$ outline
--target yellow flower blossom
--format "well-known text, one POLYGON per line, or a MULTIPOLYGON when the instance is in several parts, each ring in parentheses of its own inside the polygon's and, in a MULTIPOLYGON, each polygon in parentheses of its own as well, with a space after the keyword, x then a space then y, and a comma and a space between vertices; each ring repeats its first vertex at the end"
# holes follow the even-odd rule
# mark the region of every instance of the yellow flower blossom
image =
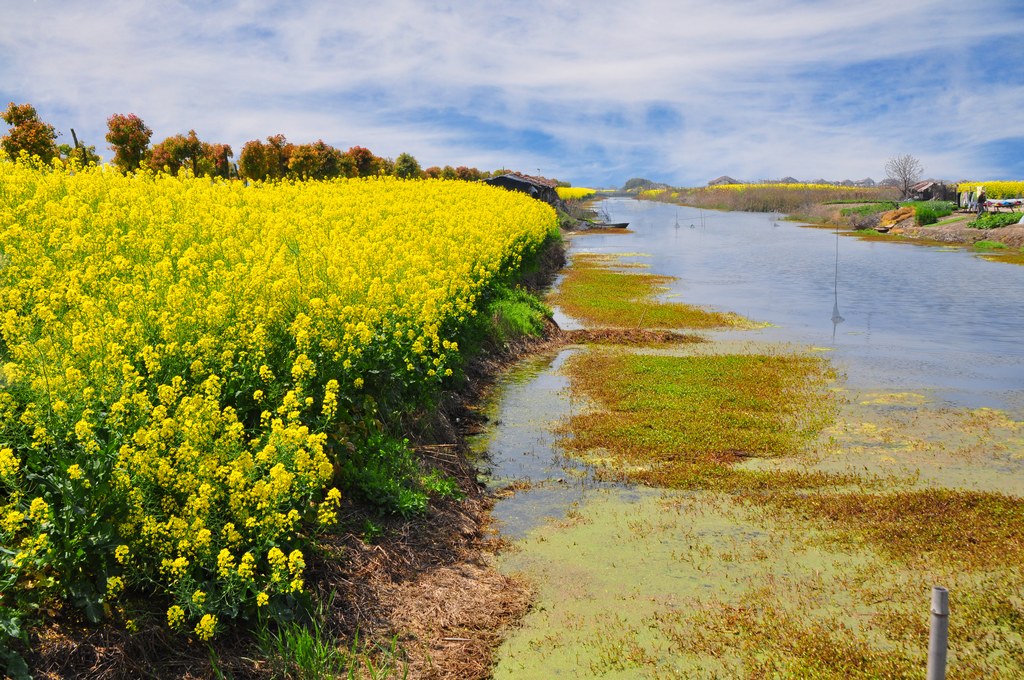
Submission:
POLYGON ((12 477, 17 474, 20 466, 20 460, 14 454, 13 450, 9 447, 0 448, 0 479, 4 479, 12 477))
POLYGON ((217 616, 212 614, 205 614, 195 628, 195 632, 198 638, 203 641, 207 641, 213 638, 215 634, 218 621, 217 616))
MULTIPOLYGON (((0 163, 0 259, 0 322, 6 347, 0 403, 0 427, 28 434, 25 442, 0 448, 0 524, 25 562, 66 540, 47 524, 51 509, 18 478, 23 469, 40 469, 56 456, 69 479, 110 489, 109 500, 96 498, 95 519, 115 521, 120 542, 113 555, 122 572, 110 587, 125 588, 143 579, 177 600, 167 613, 169 626, 183 629, 192 592, 231 593, 230 584, 243 579, 266 598, 301 587, 303 517, 334 524, 341 495, 327 490, 335 474, 331 448, 342 422, 374 413, 342 413, 347 408, 365 409, 380 392, 427 396, 460 360, 456 336, 500 277, 538 247, 558 222, 551 207, 522 195, 475 183, 373 179, 248 185, 188 176, 124 175, 99 169, 41 169, 3 159, 0 163), (105 478, 94 477, 92 459, 101 449, 112 460, 105 478), (255 557, 264 553, 271 567, 261 573, 255 557)), ((211 638, 219 622, 208 613, 194 628, 201 640, 211 638)))
POLYGON ((124 584, 123 579, 119 576, 111 576, 113 577, 108 577, 106 591, 107 597, 112 599, 117 597, 124 589, 124 584))
POLYGON ((170 628, 177 629, 182 625, 185 619, 185 612, 179 605, 172 605, 167 612, 167 621, 170 628))

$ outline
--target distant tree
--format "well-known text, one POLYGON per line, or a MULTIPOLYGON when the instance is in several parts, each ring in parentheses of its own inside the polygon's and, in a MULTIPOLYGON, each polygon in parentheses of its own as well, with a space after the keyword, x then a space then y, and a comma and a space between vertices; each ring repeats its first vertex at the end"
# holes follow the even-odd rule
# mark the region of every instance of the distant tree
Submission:
POLYGON ((456 179, 456 171, 451 165, 447 165, 442 168, 441 173, 441 179, 456 179))
POLYGON ((898 187, 902 193, 903 198, 908 198, 911 193, 911 187, 921 180, 923 169, 917 158, 909 154, 891 157, 885 165, 886 177, 893 181, 894 185, 898 187))
POLYGON ((233 151, 230 145, 220 143, 210 144, 204 143, 203 150, 203 154, 205 159, 203 173, 227 179, 231 177, 233 169, 230 159, 233 157, 233 151), (212 172, 207 172, 205 168, 206 163, 212 164, 212 172))
POLYGON ((423 173, 417 160, 411 155, 407 153, 401 153, 395 161, 395 166, 394 173, 396 177, 407 179, 413 179, 421 177, 423 173))
POLYGON ((105 138, 114 152, 113 164, 124 173, 138 169, 145 160, 153 131, 134 113, 129 114, 115 114, 107 119, 108 132, 105 138))
POLYGON ((476 181, 482 178, 482 174, 478 169, 464 166, 460 166, 454 169, 455 178, 466 181, 476 181))
POLYGON ((362 177, 372 176, 378 174, 381 159, 375 156, 369 149, 358 146, 352 146, 345 154, 352 162, 355 169, 355 176, 362 177))
POLYGON ((244 177, 254 180, 263 180, 267 179, 267 148, 265 144, 258 140, 251 140, 244 144, 240 153, 239 160, 239 174, 244 177))
POLYGON ((636 189, 646 189, 656 185, 653 181, 643 178, 631 178, 623 185, 623 190, 628 191, 636 189))
POLYGON ((290 157, 294 150, 295 146, 287 142, 286 137, 282 134, 267 136, 267 145, 266 162, 267 178, 272 179, 279 179, 287 176, 290 157))
POLYGON ((424 177, 432 179, 439 179, 442 175, 442 169, 438 166, 430 166, 423 171, 424 177))
POLYGON ((74 144, 70 145, 65 143, 58 145, 58 155, 65 165, 73 163, 81 167, 91 164, 99 165, 102 161, 97 153, 94 145, 87 146, 79 140, 73 128, 72 127, 71 133, 74 144))
POLYGON ((31 104, 16 105, 12 101, 0 117, 10 126, 8 134, 0 139, 0 147, 12 158, 16 157, 23 151, 32 156, 37 156, 47 163, 60 153, 55 142, 58 134, 53 126, 40 120, 36 110, 31 104))
POLYGON ((344 162, 342 152, 318 139, 317 143, 294 146, 288 162, 290 174, 300 179, 311 179, 322 180, 341 176, 348 167, 344 162))
POLYGON ((149 156, 149 165, 155 171, 166 171, 176 175, 182 167, 189 169, 196 176, 214 176, 229 177, 232 167, 229 160, 233 155, 231 147, 225 144, 211 144, 200 140, 194 130, 190 130, 187 135, 178 134, 167 138, 153 147, 149 156))

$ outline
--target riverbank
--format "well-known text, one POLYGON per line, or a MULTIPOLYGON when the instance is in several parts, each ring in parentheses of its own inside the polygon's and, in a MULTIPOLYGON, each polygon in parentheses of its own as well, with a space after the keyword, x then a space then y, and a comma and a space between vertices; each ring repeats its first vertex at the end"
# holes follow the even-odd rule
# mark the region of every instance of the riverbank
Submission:
MULTIPOLYGON (((498 559, 506 570, 536 583, 537 604, 501 650, 495 678, 549 675, 656 677, 919 677, 924 672, 929 587, 948 585, 957 605, 950 646, 950 677, 1013 677, 1024 662, 1024 612, 1020 608, 1023 504, 1018 472, 1024 458, 1021 414, 953 404, 897 367, 877 382, 793 371, 792 367, 830 364, 829 347, 771 343, 732 329, 726 335, 702 330, 705 341, 667 347, 638 344, 596 347, 585 343, 552 359, 551 373, 570 383, 564 392, 563 451, 593 470, 566 472, 567 484, 584 488, 584 495, 551 520, 537 525, 498 559), (617 483, 600 488, 583 486, 581 474, 617 483), (793 419, 756 428, 763 414, 793 419), (771 432, 806 437, 784 442, 769 437, 771 432)), ((644 275, 647 262, 666 267, 665 253, 643 256, 628 239, 616 248, 607 237, 580 235, 572 266, 611 272, 564 279, 556 299, 593 300, 595 323, 647 328, 661 324, 671 301, 662 289, 651 312, 630 316, 614 300, 648 285, 623 285, 621 277, 644 275), (604 281, 606 294, 574 295, 571 287, 604 281)), ((652 211, 644 228, 663 230, 659 248, 704 259, 735 251, 743 237, 709 219, 709 227, 678 231, 652 211), (712 232, 721 234, 722 249, 711 249, 712 232)), ((782 230, 749 215, 761 251, 786 239, 801 244, 810 235, 782 230)), ((683 287, 659 277, 656 284, 693 292, 694 284, 723 265, 695 271, 694 260, 686 258, 691 274, 683 287)), ((539 417, 527 400, 518 400, 528 410, 516 417, 502 412, 502 421, 531 422, 539 417)), ((875 244, 857 244, 851 250, 878 258, 875 244)), ((955 253, 917 251, 929 261, 955 253)))

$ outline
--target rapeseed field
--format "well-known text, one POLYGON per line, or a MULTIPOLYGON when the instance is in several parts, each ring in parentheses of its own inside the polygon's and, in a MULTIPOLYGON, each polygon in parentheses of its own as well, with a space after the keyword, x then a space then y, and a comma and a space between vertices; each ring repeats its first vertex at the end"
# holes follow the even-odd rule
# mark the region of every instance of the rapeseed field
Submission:
POLYGON ((305 550, 311 536, 337 522, 339 471, 352 464, 351 453, 375 437, 355 438, 393 411, 420 405, 459 366, 459 337, 500 278, 515 270, 557 226, 554 210, 521 194, 467 182, 384 178, 261 184, 146 173, 124 176, 107 168, 54 168, 0 159, 0 546, 0 617, 11 634, 23 617, 53 601, 77 605, 93 620, 111 616, 132 629, 131 596, 163 598, 168 626, 206 641, 232 620, 286 612, 304 593, 305 550))

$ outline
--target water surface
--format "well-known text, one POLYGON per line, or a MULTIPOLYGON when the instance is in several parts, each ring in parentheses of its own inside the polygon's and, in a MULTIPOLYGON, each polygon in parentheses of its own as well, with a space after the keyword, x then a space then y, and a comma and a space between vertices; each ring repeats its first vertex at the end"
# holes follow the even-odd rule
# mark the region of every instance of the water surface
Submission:
POLYGON ((851 387, 927 390, 933 398, 956 406, 1022 408, 1024 400, 1024 268, 986 261, 967 250, 865 241, 836 235, 827 230, 805 228, 762 213, 718 212, 615 197, 601 203, 614 222, 629 221, 633 235, 587 235, 574 238, 571 250, 617 253, 644 253, 653 273, 677 277, 668 294, 689 303, 737 313, 773 326, 750 336, 760 340, 796 342, 833 350, 830 359, 845 373, 851 387))

